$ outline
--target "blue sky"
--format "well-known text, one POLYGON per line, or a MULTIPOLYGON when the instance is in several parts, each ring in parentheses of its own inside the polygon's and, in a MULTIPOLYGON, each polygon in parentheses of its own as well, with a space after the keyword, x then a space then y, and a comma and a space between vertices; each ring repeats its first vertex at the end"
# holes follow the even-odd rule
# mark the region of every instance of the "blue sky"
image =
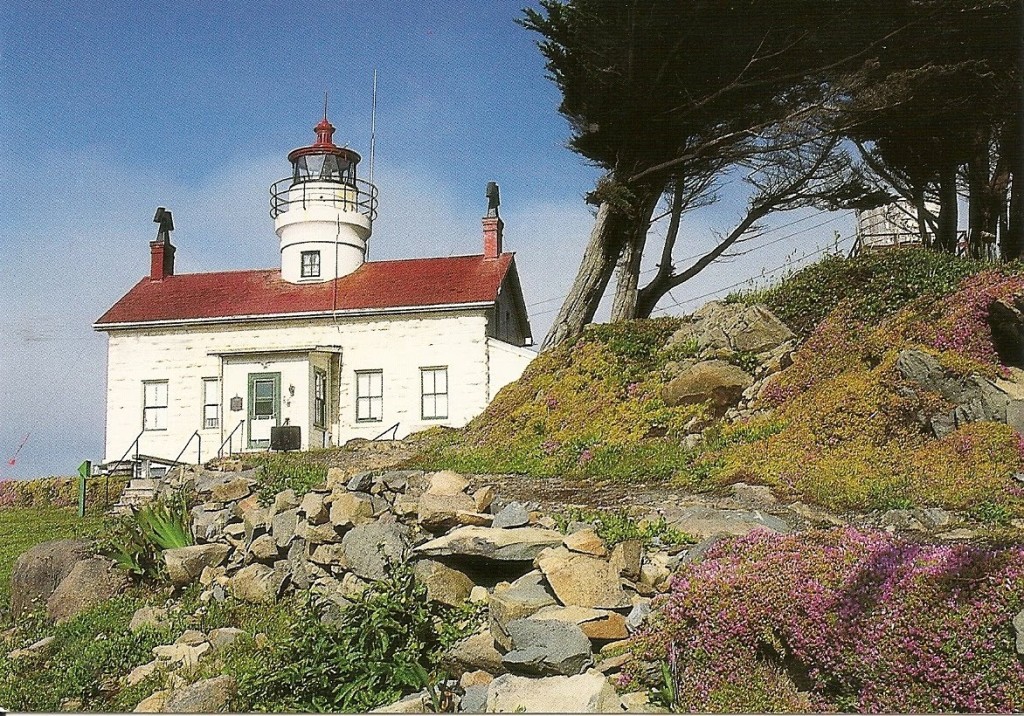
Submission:
MULTIPOLYGON (((106 337, 91 330, 91 323, 147 271, 154 207, 167 206, 175 215, 178 272, 276 266, 278 245, 268 213, 270 183, 288 174, 287 151, 311 142, 326 89, 337 140, 361 151, 368 174, 372 75, 378 71, 375 183, 380 189, 380 213, 371 242, 372 259, 478 253, 486 181, 500 183, 507 249, 516 252, 536 340, 541 340, 573 277, 592 221, 583 199, 599 172, 564 147, 569 127, 557 113, 559 92, 547 78, 533 35, 515 24, 524 2, 399 3, 395 2, 15 2, 0 9, 0 478, 72 473, 82 459, 102 457, 106 337), (14 467, 7 463, 28 434, 14 467)), ((853 226, 847 216, 792 214, 778 218, 774 243, 706 273, 665 300, 666 313, 694 308, 706 295, 813 252, 853 226)), ((713 246, 713 230, 726 231, 742 210, 742 194, 726 189, 723 201, 688 218, 678 252, 680 259, 713 246)))

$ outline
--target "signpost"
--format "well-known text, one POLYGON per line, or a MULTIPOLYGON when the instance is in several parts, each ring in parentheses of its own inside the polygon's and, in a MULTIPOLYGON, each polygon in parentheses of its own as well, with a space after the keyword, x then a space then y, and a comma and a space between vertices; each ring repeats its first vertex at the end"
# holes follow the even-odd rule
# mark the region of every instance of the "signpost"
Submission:
POLYGON ((79 491, 78 513, 79 517, 85 517, 86 501, 86 484, 87 478, 91 476, 92 466, 91 461, 85 459, 78 469, 79 478, 78 483, 79 491))

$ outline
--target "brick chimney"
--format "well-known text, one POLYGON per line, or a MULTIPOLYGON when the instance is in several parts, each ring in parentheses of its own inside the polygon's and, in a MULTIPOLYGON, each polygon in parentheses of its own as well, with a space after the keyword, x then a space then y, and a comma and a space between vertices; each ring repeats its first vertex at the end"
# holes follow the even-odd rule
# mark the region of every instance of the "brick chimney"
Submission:
POLYGON ((171 242, 170 233, 174 228, 171 212, 162 207, 158 207, 153 221, 159 224, 157 238, 150 243, 151 253, 151 267, 150 280, 155 281, 160 281, 167 277, 174 275, 174 264, 175 248, 171 242))
POLYGON ((483 234, 483 251, 485 259, 496 259, 503 252, 503 222, 498 215, 498 207, 500 203, 499 188, 495 182, 488 182, 486 190, 486 196, 488 200, 488 207, 486 215, 482 218, 483 234))

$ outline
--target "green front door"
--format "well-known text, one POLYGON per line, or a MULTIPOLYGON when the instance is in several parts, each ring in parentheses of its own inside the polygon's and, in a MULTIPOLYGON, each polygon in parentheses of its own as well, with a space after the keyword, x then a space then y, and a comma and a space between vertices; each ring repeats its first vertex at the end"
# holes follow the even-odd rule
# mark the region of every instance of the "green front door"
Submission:
POLYGON ((270 428, 280 424, 281 406, 281 373, 254 373, 248 375, 248 448, 267 448, 270 444, 270 428))

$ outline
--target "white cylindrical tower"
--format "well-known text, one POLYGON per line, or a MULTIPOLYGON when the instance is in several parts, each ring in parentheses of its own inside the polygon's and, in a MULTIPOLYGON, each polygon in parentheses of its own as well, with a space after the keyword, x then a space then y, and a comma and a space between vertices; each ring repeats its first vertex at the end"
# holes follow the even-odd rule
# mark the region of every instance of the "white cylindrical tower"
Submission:
POLYGON ((351 149, 336 146, 332 139, 335 128, 328 120, 325 112, 324 119, 315 127, 316 143, 293 150, 287 157, 292 165, 292 175, 271 185, 271 213, 280 242, 282 279, 292 283, 311 283, 328 281, 355 271, 364 261, 376 211, 376 188, 370 183, 357 179, 356 170, 361 155, 351 149))

